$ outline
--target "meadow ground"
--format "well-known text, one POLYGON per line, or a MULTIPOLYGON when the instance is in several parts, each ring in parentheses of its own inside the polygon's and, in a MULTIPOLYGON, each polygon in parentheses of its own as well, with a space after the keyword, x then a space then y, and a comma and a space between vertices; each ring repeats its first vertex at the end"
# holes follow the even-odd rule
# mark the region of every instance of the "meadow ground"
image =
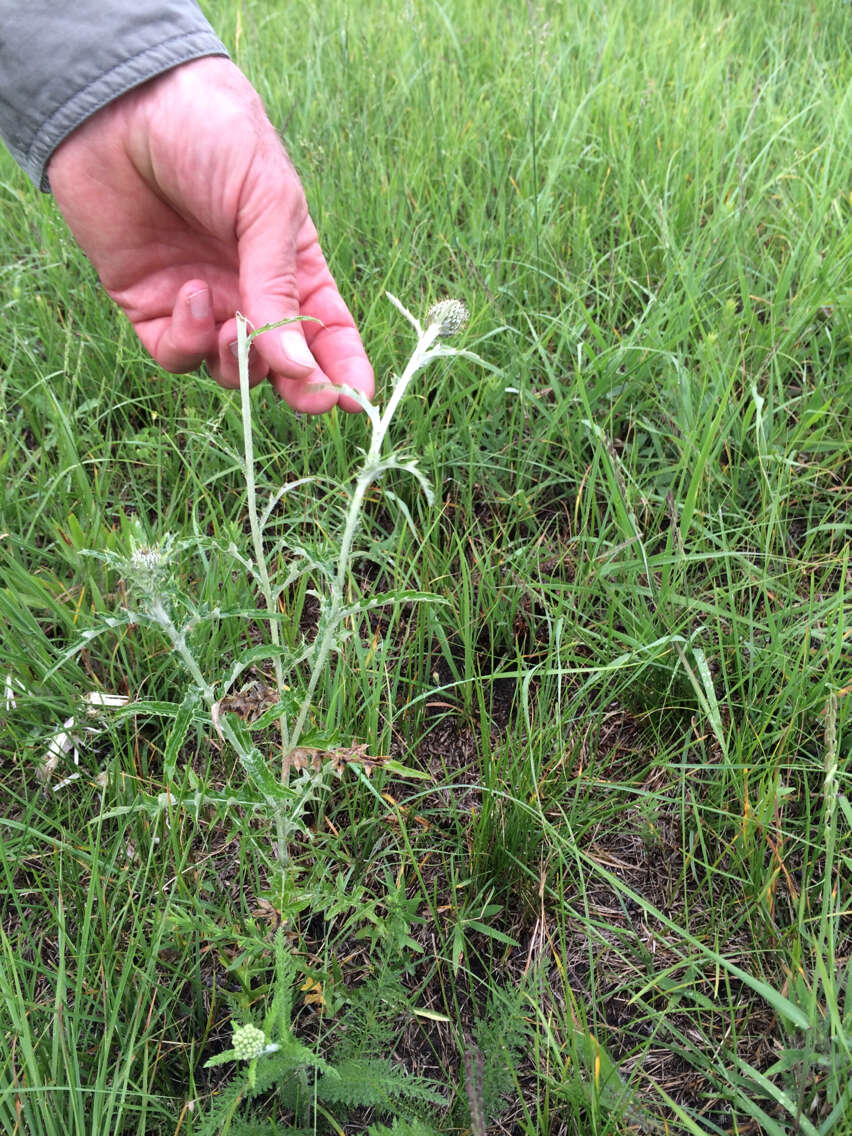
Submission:
POLYGON ((250 529, 239 393, 157 371, 102 293, 48 198, 37 195, 5 155, 0 158, 0 679, 0 866, 0 1124, 7 1133, 389 1132, 850 1134, 852 1127, 850 710, 852 702, 852 6, 842 1, 511 3, 453 0, 394 5, 214 0, 204 8, 265 99, 299 169, 326 252, 376 365, 381 406, 416 339, 385 290, 419 316, 444 295, 466 301, 471 323, 452 343, 483 358, 443 358, 416 376, 389 431, 398 463, 368 489, 362 526, 343 578, 346 611, 317 679, 289 783, 280 789, 280 714, 292 723, 328 607, 352 480, 369 440, 367 417, 295 418, 262 387, 251 396, 257 483, 280 647, 272 651, 250 529), (218 734, 192 673, 149 612, 158 593, 242 756, 218 734), (247 1022, 263 1028, 277 1053, 208 1066, 247 1022), (129 698, 124 708, 91 706, 92 692, 129 698), (432 504, 404 462, 414 461, 435 492, 432 504))

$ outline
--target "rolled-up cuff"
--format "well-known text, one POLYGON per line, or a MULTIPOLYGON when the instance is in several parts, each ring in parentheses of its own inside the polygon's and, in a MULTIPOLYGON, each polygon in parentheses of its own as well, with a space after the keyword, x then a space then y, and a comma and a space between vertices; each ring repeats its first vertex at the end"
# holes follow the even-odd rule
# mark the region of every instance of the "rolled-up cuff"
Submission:
POLYGON ((211 55, 228 55, 226 48, 213 34, 203 32, 177 38, 123 62, 78 92, 64 104, 43 124, 23 162, 23 168, 42 191, 50 192, 47 170, 49 159, 60 143, 88 118, 117 98, 145 82, 177 66, 195 59, 211 55))
POLYGON ((195 0, 75 0, 72 4, 53 0, 0 0, 0 133, 13 157, 41 190, 49 191, 46 168, 51 155, 64 139, 92 115, 133 88, 177 66, 208 55, 229 55, 195 0))

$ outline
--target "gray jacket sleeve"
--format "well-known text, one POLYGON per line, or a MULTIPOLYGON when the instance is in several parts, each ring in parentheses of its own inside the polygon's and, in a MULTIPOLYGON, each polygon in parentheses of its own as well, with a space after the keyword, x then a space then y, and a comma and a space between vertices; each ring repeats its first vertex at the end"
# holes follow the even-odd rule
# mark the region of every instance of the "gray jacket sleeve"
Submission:
POLYGON ((96 111, 134 87, 179 64, 207 55, 228 55, 194 0, 72 0, 0 0, 0 134, 14 157, 41 190, 50 191, 45 170, 50 156, 65 137, 96 111))

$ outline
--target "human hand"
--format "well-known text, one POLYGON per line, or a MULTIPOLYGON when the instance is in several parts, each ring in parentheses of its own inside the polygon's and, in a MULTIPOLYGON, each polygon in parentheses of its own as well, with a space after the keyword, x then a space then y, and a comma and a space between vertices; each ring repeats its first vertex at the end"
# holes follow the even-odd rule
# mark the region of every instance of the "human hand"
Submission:
POLYGON ((235 311, 242 311, 254 329, 295 316, 312 317, 257 336, 252 344, 250 374, 253 385, 267 375, 282 398, 295 410, 319 414, 337 404, 347 411, 359 410, 358 402, 333 388, 345 384, 372 398, 375 380, 357 330, 325 262, 299 179, 251 84, 233 64, 221 57, 207 57, 178 66, 109 104, 74 131, 53 154, 47 171, 54 197, 76 240, 93 263, 107 292, 128 316, 145 348, 162 367, 173 372, 193 371, 204 361, 222 386, 238 387, 235 311))

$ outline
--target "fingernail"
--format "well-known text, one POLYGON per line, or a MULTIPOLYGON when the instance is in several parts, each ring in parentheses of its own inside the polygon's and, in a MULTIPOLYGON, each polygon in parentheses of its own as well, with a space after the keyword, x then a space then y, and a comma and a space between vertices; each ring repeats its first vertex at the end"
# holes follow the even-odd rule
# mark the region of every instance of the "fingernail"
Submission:
POLYGON ((239 355, 238 346, 238 341, 234 340, 229 343, 228 346, 232 355, 233 355, 234 359, 238 359, 239 355))
POLYGON ((211 309, 210 304, 210 294, 208 289, 203 289, 190 295, 188 300, 190 311, 194 319, 201 321, 209 319, 211 309))
POLYGON ((316 362, 301 333, 294 330, 286 330, 281 333, 280 342, 285 353, 292 362, 300 366, 312 368, 316 368, 316 362))

